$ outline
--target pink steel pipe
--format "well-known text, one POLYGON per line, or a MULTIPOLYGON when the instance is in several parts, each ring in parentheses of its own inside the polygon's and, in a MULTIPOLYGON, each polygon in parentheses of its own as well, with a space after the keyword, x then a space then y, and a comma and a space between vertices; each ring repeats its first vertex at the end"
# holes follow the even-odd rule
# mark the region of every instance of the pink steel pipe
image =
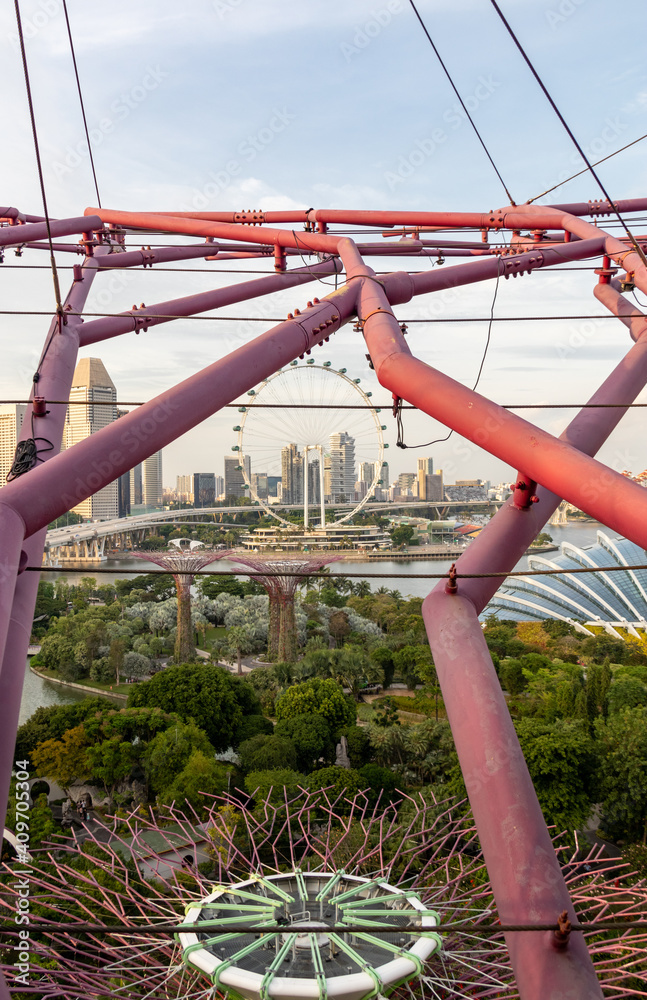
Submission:
MULTIPOLYGON (((48 239, 47 223, 27 223, 19 226, 11 226, 0 229, 0 246, 19 245, 29 241, 48 239)), ((52 238, 77 234, 101 228, 102 224, 99 217, 91 215, 86 216, 50 222, 50 231, 52 238)))
POLYGON ((225 239, 242 240, 256 244, 293 248, 305 252, 336 253, 337 238, 305 232, 297 234, 290 230, 286 230, 219 222, 215 223, 174 216, 154 215, 150 213, 134 213, 104 209, 86 209, 86 213, 94 219, 97 215, 101 220, 117 225, 179 234, 209 236, 225 239))
POLYGON ((83 326, 80 343, 82 347, 123 334, 168 322, 180 316, 188 316, 282 290, 312 281, 321 276, 338 273, 342 268, 337 258, 325 262, 240 283, 231 286, 160 303, 141 309, 130 310, 116 317, 107 317, 87 322, 83 326))
MULTIPOLYGON (((430 595, 425 602, 425 620, 446 705, 501 920, 510 923, 555 922, 564 910, 575 916, 527 768, 480 627, 474 606, 468 599, 443 593, 430 595)), ((522 1000, 544 1000, 548 996, 574 996, 601 997, 601 990, 583 938, 575 934, 566 949, 559 951, 552 934, 532 935, 518 933, 505 936, 522 1000)), ((379 380, 401 396, 401 390, 382 378, 382 368, 395 355, 413 361, 383 290, 351 246, 341 246, 349 276, 360 279, 359 316, 379 380)))
MULTIPOLYGON (((0 626, 7 630, 4 638, 0 635, 0 649, 4 649, 0 671, 2 694, 0 701, 0 734, 14 734, 17 729, 27 653, 39 580, 39 573, 22 573, 16 577, 13 570, 15 554, 6 552, 5 544, 15 538, 18 543, 22 542, 24 527, 22 518, 15 528, 10 527, 17 514, 3 505, 2 500, 9 485, 0 489, 0 536, 3 540, 2 569, 0 577, 0 626)), ((40 376, 36 392, 47 399, 68 399, 78 352, 78 334, 83 320, 78 316, 68 314, 66 323, 59 324, 58 317, 53 322, 46 341, 49 345, 39 365, 40 376)), ((42 454, 43 468, 60 450, 67 406, 49 403, 46 416, 33 418, 34 434, 48 438, 54 446, 53 451, 42 454)), ((75 278, 64 304, 64 313, 82 311, 98 266, 98 258, 88 258, 83 266, 81 280, 75 278)), ((13 757, 14 744, 12 739, 0 741, 0 825, 4 822, 13 757)), ((46 525, 22 544, 22 558, 24 565, 41 566, 46 525)), ((33 434, 28 413, 23 423, 19 440, 24 440, 33 434)))
MULTIPOLYGON (((462 581, 456 595, 434 590, 423 603, 423 615, 447 712, 497 906, 498 916, 502 923, 555 923, 564 910, 574 922, 576 917, 493 664, 472 602, 462 595, 462 581)), ((572 932, 566 948, 559 950, 553 932, 509 933, 505 936, 521 1000, 545 1000, 549 998, 602 998, 602 992, 582 934, 572 932)))
POLYGON ((303 312, 299 317, 282 323, 186 380, 39 467, 10 483, 0 491, 0 509, 7 507, 20 514, 24 522, 27 537, 210 416, 286 364, 320 344, 354 313, 357 289, 345 286, 303 312))

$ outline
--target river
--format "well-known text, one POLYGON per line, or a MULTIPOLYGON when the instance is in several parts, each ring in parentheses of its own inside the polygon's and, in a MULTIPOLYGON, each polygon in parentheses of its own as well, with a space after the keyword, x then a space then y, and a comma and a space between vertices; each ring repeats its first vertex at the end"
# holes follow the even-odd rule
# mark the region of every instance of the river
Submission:
MULTIPOLYGON (((383 586, 390 590, 397 590, 404 596, 426 596, 436 583, 434 579, 422 579, 415 574, 443 574, 449 569, 450 561, 378 561, 366 562, 341 560, 330 565, 330 572, 348 574, 380 574, 380 578, 367 580, 374 591, 383 586)), ((25 722, 40 705, 67 704, 82 700, 83 695, 75 690, 53 684, 35 675, 27 669, 20 714, 20 723, 25 722)), ((64 576, 71 583, 80 582, 81 578, 94 576, 101 583, 109 583, 127 576, 123 571, 135 569, 145 574, 160 569, 155 564, 136 559, 108 560, 100 565, 104 572, 96 573, 91 567, 80 571, 65 571, 43 574, 44 579, 52 580, 64 576)), ((604 526, 592 521, 572 521, 565 525, 549 526, 545 528, 558 546, 566 540, 578 546, 587 546, 595 543, 597 530, 604 526)), ((236 568, 224 560, 218 565, 223 569, 236 568)), ((526 568, 525 557, 519 564, 519 568, 526 568)))

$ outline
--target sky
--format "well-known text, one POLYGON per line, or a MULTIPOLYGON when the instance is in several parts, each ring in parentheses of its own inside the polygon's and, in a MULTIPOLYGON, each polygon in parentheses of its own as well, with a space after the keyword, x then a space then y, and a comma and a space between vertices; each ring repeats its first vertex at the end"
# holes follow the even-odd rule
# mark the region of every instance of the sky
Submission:
MULTIPOLYGON (((486 211, 509 203, 407 0, 144 0, 98 4, 67 0, 102 205, 122 210, 215 210, 326 208, 486 211)), ((599 160, 647 133, 647 7, 642 0, 627 0, 615 10, 606 0, 501 0, 501 7, 588 156, 599 160)), ((419 0, 418 8, 516 203, 522 203, 581 169, 584 164, 487 0, 419 0)), ((613 319, 528 320, 522 317, 600 315, 591 267, 541 273, 500 284, 494 316, 520 319, 495 323, 478 391, 502 404, 584 403, 630 346, 626 329, 613 319)), ((79 215, 96 201, 61 0, 20 0, 49 213, 56 218, 79 215)), ((116 339, 84 352, 102 358, 123 401, 147 400, 273 325, 271 321, 328 289, 311 285, 221 311, 221 315, 248 317, 247 322, 187 319, 116 339)), ((464 384, 473 385, 486 340, 495 282, 485 282, 454 293, 425 296, 397 308, 398 319, 480 318, 481 322, 417 323, 410 327, 409 344, 416 355, 464 384)), ((43 212, 12 2, 0 0, 0 110, 4 127, 0 202, 37 216, 43 212)), ((87 310, 110 313, 247 279, 218 265, 192 261, 175 269, 97 278, 87 310)), ((391 479, 429 454, 448 482, 475 477, 508 482, 515 470, 454 435, 447 443, 405 451, 397 450, 394 420, 384 412, 391 479)), ((48 325, 46 316, 1 316, 0 399, 26 398, 48 325)), ((164 483, 174 486, 176 474, 222 470, 222 458, 237 441, 233 411, 224 411, 164 450, 164 483)), ((54 295, 45 252, 27 251, 18 259, 10 250, 0 270, 3 310, 50 309, 54 295)), ((647 197, 647 138, 598 167, 613 198, 647 197)), ((623 421, 599 455, 614 469, 638 472, 647 467, 647 441, 637 409, 623 421)), ((389 398, 368 368, 362 337, 347 324, 328 344, 325 357, 381 400, 389 398)), ((540 201, 546 204, 602 198, 593 178, 584 174, 540 201)), ((405 440, 414 446, 444 436, 447 430, 425 415, 405 413, 405 440)), ((524 417, 559 435, 574 410, 523 410, 524 417)), ((71 254, 58 256, 64 290, 71 279, 71 254)), ((266 271, 267 264, 253 262, 246 270, 266 271)), ((354 431, 347 417, 339 430, 354 431)), ((376 270, 390 267, 373 258, 376 270)))

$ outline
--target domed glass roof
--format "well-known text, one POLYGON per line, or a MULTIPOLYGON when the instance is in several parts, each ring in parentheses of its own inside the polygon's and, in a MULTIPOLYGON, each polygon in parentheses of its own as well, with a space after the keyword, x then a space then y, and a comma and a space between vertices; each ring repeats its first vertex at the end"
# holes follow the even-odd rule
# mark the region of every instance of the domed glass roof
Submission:
POLYGON ((546 576, 516 576, 503 584, 485 610, 483 617, 495 613, 500 619, 529 620, 560 619, 572 623, 580 632, 591 633, 587 625, 600 625, 620 639, 624 636, 615 630, 620 627, 636 637, 647 630, 647 570, 634 570, 622 568, 647 562, 646 551, 626 538, 614 538, 599 529, 596 544, 589 547, 579 548, 567 542, 562 543, 560 555, 554 558, 536 555, 528 558, 529 570, 564 570, 593 567, 619 567, 608 572, 561 574, 546 576))

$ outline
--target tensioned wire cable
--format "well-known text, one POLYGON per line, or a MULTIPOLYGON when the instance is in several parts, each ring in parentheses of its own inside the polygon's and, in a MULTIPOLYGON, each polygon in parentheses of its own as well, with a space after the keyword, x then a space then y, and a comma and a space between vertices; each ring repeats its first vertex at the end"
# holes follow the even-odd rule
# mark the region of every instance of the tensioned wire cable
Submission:
POLYGON ((606 188, 574 134, 560 111, 511 26, 501 10, 496 0, 489 0, 495 10, 552 108, 586 165, 588 170, 591 174, 602 192, 611 210, 616 216, 646 268, 647 266, 647 258, 611 198, 606 188))
MULTIPOLYGON (((84 312, 67 311, 65 315, 87 318, 137 319, 144 322, 148 319, 175 320, 186 320, 208 322, 284 323, 289 321, 285 316, 279 317, 240 316, 219 315, 211 316, 201 315, 157 314, 143 309, 134 313, 125 311, 118 313, 84 312)), ((544 316, 537 315, 533 316, 489 317, 452 317, 400 318, 399 322, 407 324, 475 323, 492 322, 536 322, 584 320, 604 320, 617 322, 619 317, 608 313, 603 314, 584 314, 544 316)), ((51 316, 51 310, 0 310, 0 315, 17 316, 51 316)), ((643 312, 623 314, 622 319, 647 319, 643 312)), ((353 322, 350 316, 348 323, 353 322)))
POLYGON ((473 119, 464 102, 460 93, 455 84, 449 71, 441 57, 439 52, 413 0, 409 0, 410 5, 451 86, 459 101, 478 139, 508 198, 511 205, 516 205, 516 204, 505 183, 500 172, 495 163, 473 119))
POLYGON ((19 4, 19 0, 14 0, 14 4, 23 66, 23 70, 28 102, 32 133, 34 144, 39 180, 48 236, 50 259, 54 288, 57 314, 61 317, 63 312, 56 264, 54 253, 49 214, 42 167, 32 94, 23 33, 21 16, 19 4))
POLYGON ((63 7, 74 70, 86 138, 93 179, 99 208, 102 208, 99 191, 92 149, 81 86, 78 70, 74 46, 68 13, 66 0, 63 0, 63 7))
MULTIPOLYGON (((121 934, 127 932, 135 936, 146 935, 174 935, 180 933, 205 933, 211 930, 229 933, 252 934, 290 934, 321 933, 322 925, 302 923, 298 926, 258 924, 227 925, 225 929, 216 919, 192 924, 131 924, 121 923, 109 925, 102 924, 82 923, 41 922, 28 924, 27 929, 33 933, 48 931, 52 933, 61 932, 66 935, 90 933, 121 934)), ((393 934, 394 930, 401 934, 412 934, 422 937, 445 932, 494 935, 511 932, 534 932, 563 930, 558 923, 515 924, 484 924, 455 921, 424 928, 416 924, 381 927, 363 924, 326 925, 326 931, 342 933, 361 933, 370 929, 371 934, 393 934)), ((571 932, 599 932, 607 930, 641 931, 647 928, 647 920, 625 921, 611 921, 587 923, 570 923, 571 932)), ((0 925, 0 931, 16 937, 21 933, 14 923, 0 925)))
MULTIPOLYGON (((229 570, 205 570, 191 571, 190 576, 228 577, 232 576, 265 577, 323 577, 329 580, 338 577, 352 579, 449 579, 449 572, 435 573, 328 573, 324 570, 303 570, 295 571, 286 569, 255 571, 243 569, 229 570)), ((635 570, 647 570, 647 564, 619 565, 599 567, 557 568, 542 570, 520 570, 477 573, 456 573, 453 580, 481 579, 538 576, 571 575, 592 573, 625 572, 635 570)), ((150 576, 159 575, 170 576, 184 571, 177 569, 169 570, 123 569, 90 567, 87 572, 150 576)), ((28 567, 24 571, 65 573, 67 567, 28 567)), ((268 553, 267 562, 280 561, 277 554, 268 553)), ((240 511, 244 513, 259 510, 250 506, 241 506, 240 511)), ((131 530, 156 526, 152 525, 130 525, 131 530)), ((237 525, 214 523, 214 527, 231 528, 237 525)), ((339 561, 343 561, 347 550, 339 549, 339 561)), ((317 558, 315 554, 307 553, 308 557, 316 563, 317 558)), ((82 525, 70 525, 70 530, 76 527, 85 527, 82 525)), ((449 561, 453 558, 449 554, 445 561, 449 561)), ((228 561, 228 556, 219 556, 228 561)), ((166 522, 155 522, 161 526, 166 522)), ((406 558, 413 556, 410 551, 406 558)), ((295 524, 297 530, 302 526, 295 524)), ((287 557, 284 562, 292 561, 287 557)), ((397 553, 387 552, 392 556, 397 553)), ((245 525, 245 529, 253 526, 245 525)))
MULTIPOLYGON (((530 199, 525 204, 530 204, 534 202, 560 187, 565 185, 574 179, 590 171, 588 166, 556 184, 530 199)), ((591 166, 594 167, 610 159, 647 138, 647 133, 636 139, 610 154, 594 162, 591 166)))

